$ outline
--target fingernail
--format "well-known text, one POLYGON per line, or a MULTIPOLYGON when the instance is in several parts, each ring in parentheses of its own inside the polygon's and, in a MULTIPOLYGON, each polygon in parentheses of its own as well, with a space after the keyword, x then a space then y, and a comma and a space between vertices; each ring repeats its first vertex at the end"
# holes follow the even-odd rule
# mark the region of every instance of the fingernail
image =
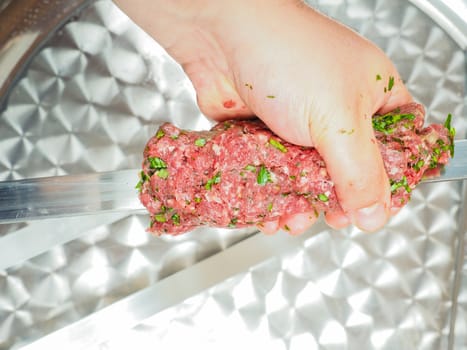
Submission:
POLYGON ((373 205, 365 208, 362 208, 352 213, 350 213, 350 217, 353 224, 359 228, 365 231, 372 232, 376 231, 384 226, 388 219, 388 214, 385 206, 381 203, 377 203, 373 205))

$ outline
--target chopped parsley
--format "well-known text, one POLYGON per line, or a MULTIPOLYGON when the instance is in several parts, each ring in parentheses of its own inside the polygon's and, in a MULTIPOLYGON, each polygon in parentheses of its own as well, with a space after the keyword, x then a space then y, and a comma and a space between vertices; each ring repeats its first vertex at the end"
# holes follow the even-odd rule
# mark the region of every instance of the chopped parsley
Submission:
POLYGON ((432 154, 431 153, 431 158, 429 168, 432 169, 436 168, 438 166, 439 156, 441 153, 441 149, 439 148, 434 148, 432 154))
POLYGON ((287 152, 287 148, 280 142, 272 138, 269 139, 269 144, 280 151, 280 152, 285 153, 287 152))
POLYGON ((414 170, 419 171, 425 164, 424 160, 422 159, 419 160, 414 164, 413 169, 416 169, 414 170))
POLYGON ((154 221, 157 222, 162 223, 166 222, 166 220, 165 213, 159 213, 154 215, 154 221))
POLYGON ((252 84, 248 83, 245 83, 245 86, 249 88, 251 91, 253 88, 252 84))
POLYGON ((264 185, 268 182, 272 182, 271 177, 271 175, 267 168, 263 165, 262 165, 258 173, 257 178, 257 183, 260 185, 264 185))
POLYGON ((159 129, 156 134, 157 135, 155 135, 157 139, 159 139, 163 137, 164 135, 165 137, 165 132, 161 129, 159 129))
POLYGON ((200 203, 202 200, 202 198, 200 197, 195 197, 194 199, 195 203, 200 203))
POLYGON ((135 188, 141 191, 142 187, 142 186, 145 182, 150 180, 150 177, 143 171, 141 171, 140 174, 140 181, 136 184, 135 188))
POLYGON ((155 170, 155 174, 160 178, 163 179, 167 179, 169 175, 169 173, 167 169, 167 165, 164 160, 158 157, 149 157, 148 160, 150 169, 151 169, 155 170))
POLYGON ((354 133, 355 131, 355 129, 351 128, 353 129, 347 130, 343 128, 342 128, 338 130, 340 132, 338 133, 350 135, 354 133))
POLYGON ((377 74, 376 77, 376 81, 378 81, 382 80, 382 78, 380 74, 377 74))
POLYGON ((399 181, 390 180, 390 185, 391 193, 395 193, 399 188, 404 188, 408 194, 411 192, 411 189, 409 185, 408 184, 406 176, 403 176, 401 180, 399 181))
POLYGON ((274 99, 276 97, 273 95, 267 95, 266 97, 270 99, 274 99))
POLYGON ((198 139, 194 141, 196 142, 194 142, 196 146, 201 147, 205 146, 206 144, 206 139, 204 138, 198 138, 198 139))
POLYGON ((158 170, 154 173, 158 176, 158 177, 165 180, 166 179, 169 177, 169 173, 167 169, 165 168, 158 170))
POLYGON ((238 221, 238 219, 236 218, 232 218, 230 221, 230 223, 228 225, 229 228, 233 228, 237 226, 236 225, 238 221))
POLYGON ((389 113, 373 117, 372 122, 374 130, 387 134, 391 134, 395 129, 396 124, 402 120, 414 121, 415 115, 410 113, 404 114, 398 114, 389 113))
POLYGON ((158 157, 149 157, 148 160, 150 164, 150 169, 158 170, 167 168, 167 163, 166 165, 165 161, 158 157))
POLYGON ((216 184, 220 183, 221 179, 221 172, 217 172, 211 179, 209 179, 205 185, 205 189, 207 190, 211 190, 213 185, 216 184))
POLYGON ((329 197, 326 194, 322 193, 320 194, 318 194, 318 199, 322 202, 327 202, 329 201, 329 197))
POLYGON ((451 125, 452 114, 448 114, 447 118, 444 124, 444 127, 448 130, 450 143, 449 149, 451 157, 455 156, 454 155, 454 139, 456 132, 455 127, 454 129, 451 125))
POLYGON ((249 164, 245 166, 244 170, 251 171, 249 172, 254 172, 256 171, 256 167, 253 165, 249 164))
POLYGON ((173 214, 171 218, 173 223, 178 226, 179 224, 180 226, 180 217, 179 215, 175 213, 176 214, 173 214))
POLYGON ((274 203, 270 202, 267 207, 268 212, 271 212, 273 208, 273 204, 274 203))
POLYGON ((283 227, 285 231, 290 231, 290 227, 288 225, 284 225, 284 227, 283 227))
POLYGON ((391 76, 389 78, 388 84, 387 91, 391 91, 394 85, 394 78, 395 77, 391 76))

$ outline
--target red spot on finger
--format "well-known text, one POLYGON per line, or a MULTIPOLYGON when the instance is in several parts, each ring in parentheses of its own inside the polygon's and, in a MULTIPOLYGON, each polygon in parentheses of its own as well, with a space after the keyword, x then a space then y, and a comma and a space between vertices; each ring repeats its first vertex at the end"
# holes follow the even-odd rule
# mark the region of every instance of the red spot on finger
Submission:
POLYGON ((235 101, 231 100, 228 100, 223 103, 224 108, 229 109, 235 107, 236 105, 235 101))

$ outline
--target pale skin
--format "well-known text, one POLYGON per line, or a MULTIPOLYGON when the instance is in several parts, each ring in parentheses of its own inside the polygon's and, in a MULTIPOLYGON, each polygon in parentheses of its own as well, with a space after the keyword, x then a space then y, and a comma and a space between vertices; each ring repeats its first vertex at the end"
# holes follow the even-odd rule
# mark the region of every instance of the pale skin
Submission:
MULTIPOLYGON (((365 231, 375 231, 383 227, 391 215, 389 183, 371 126, 371 116, 377 112, 384 113, 412 100, 393 64, 380 49, 351 30, 321 14, 297 0, 115 0, 116 4, 143 29, 153 36, 183 68, 194 85, 200 109, 207 116, 216 120, 231 118, 256 116, 262 119, 274 132, 291 143, 316 147, 324 159, 336 189, 343 211, 324 214, 329 226, 339 229, 352 224, 365 231), (392 89, 387 89, 390 79, 395 81, 392 89)), ((259 228, 266 233, 273 233, 282 228, 295 235, 303 232, 317 220, 315 212, 284 216, 259 228)))

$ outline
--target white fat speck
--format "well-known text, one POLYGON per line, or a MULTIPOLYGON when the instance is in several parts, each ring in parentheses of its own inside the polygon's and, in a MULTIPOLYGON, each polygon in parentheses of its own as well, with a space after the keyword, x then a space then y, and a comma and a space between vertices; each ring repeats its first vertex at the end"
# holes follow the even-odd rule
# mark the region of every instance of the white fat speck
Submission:
POLYGON ((214 152, 217 156, 220 155, 221 150, 219 146, 220 145, 214 144, 213 143, 212 148, 214 152))
POLYGON ((206 198, 209 202, 222 203, 221 197, 220 199, 216 194, 212 192, 208 192, 206 195, 206 198))
POLYGON ((388 172, 388 175, 395 175, 399 173, 400 172, 399 168, 395 167, 391 167, 388 172))
POLYGON ((261 133, 256 135, 257 136, 258 144, 267 143, 269 139, 269 136, 268 136, 264 134, 261 133))
POLYGON ((319 173, 323 178, 328 176, 328 172, 327 172, 326 168, 320 168, 319 173))
POLYGON ((426 136, 426 140, 427 140, 429 144, 433 144, 436 143, 436 142, 438 138, 437 134, 434 132, 432 132, 426 136))
POLYGON ((277 183, 277 177, 275 173, 271 171, 270 172, 270 178, 273 183, 277 183))

